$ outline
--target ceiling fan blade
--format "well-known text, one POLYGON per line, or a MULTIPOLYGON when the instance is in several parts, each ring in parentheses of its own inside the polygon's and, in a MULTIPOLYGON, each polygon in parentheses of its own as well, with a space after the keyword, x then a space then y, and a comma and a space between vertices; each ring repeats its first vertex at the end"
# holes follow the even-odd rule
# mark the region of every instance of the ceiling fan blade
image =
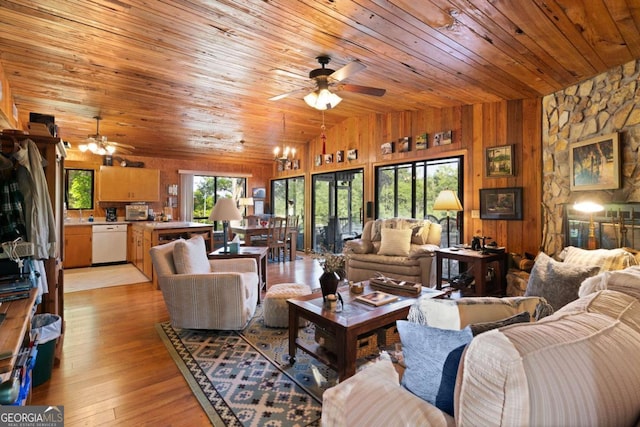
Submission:
POLYGON ((364 86, 349 84, 341 84, 336 87, 335 91, 345 91, 374 96, 382 96, 386 93, 386 89, 376 88, 364 86))
POLYGON ((134 150, 135 148, 134 146, 127 144, 112 141, 108 141, 107 143, 114 146, 119 147, 130 150, 134 150))
POLYGON ((276 101, 301 92, 308 90, 307 88, 300 88, 298 89, 272 97, 267 100, 271 101, 276 101))
POLYGON ((355 60, 337 70, 333 72, 330 76, 331 79, 337 81, 341 81, 349 77, 354 74, 363 70, 367 67, 358 60, 355 60))

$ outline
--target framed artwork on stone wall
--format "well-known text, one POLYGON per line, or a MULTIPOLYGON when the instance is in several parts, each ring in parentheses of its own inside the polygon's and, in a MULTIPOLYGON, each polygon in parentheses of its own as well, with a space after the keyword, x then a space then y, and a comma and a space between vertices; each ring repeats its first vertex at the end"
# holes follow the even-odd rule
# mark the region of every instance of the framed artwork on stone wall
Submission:
POLYGON ((572 144, 569 148, 570 187, 571 191, 618 189, 620 185, 619 133, 613 133, 592 138, 572 144))

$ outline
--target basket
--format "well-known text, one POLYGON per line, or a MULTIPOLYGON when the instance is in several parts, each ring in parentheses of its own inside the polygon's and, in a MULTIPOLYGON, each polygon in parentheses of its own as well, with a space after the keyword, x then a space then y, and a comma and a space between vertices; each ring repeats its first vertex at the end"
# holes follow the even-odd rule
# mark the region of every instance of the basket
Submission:
MULTIPOLYGON (((357 338, 356 349, 356 358, 362 358, 378 352, 378 338, 377 333, 371 333, 357 338)), ((331 332, 316 325, 315 330, 315 341, 326 350, 334 354, 336 353, 336 344, 335 337, 331 332)))
POLYGON ((378 332, 378 338, 380 342, 381 346, 389 346, 396 343, 400 342, 400 338, 398 330, 396 324, 392 324, 382 328, 378 332))

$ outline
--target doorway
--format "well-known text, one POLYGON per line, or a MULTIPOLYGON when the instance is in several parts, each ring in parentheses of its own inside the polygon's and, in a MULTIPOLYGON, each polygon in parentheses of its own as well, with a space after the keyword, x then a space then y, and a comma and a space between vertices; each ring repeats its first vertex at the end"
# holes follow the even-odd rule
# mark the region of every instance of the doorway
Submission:
POLYGON ((363 168, 354 170, 334 172, 314 175, 312 182, 313 192, 312 209, 313 251, 318 252, 329 252, 338 253, 342 252, 344 239, 357 237, 362 233, 364 215, 363 208, 363 168))

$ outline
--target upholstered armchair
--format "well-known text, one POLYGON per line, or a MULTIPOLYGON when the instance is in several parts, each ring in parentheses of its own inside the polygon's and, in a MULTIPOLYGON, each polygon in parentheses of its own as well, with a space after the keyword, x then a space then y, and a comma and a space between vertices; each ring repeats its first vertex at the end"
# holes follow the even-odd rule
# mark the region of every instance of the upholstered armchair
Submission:
POLYGON ((240 259, 208 260, 204 239, 200 235, 188 240, 181 239, 151 248, 150 253, 158 280, 169 314, 172 326, 178 328, 195 329, 242 330, 254 315, 257 305, 259 288, 258 284, 259 280, 257 265, 254 259, 244 258, 240 259))

